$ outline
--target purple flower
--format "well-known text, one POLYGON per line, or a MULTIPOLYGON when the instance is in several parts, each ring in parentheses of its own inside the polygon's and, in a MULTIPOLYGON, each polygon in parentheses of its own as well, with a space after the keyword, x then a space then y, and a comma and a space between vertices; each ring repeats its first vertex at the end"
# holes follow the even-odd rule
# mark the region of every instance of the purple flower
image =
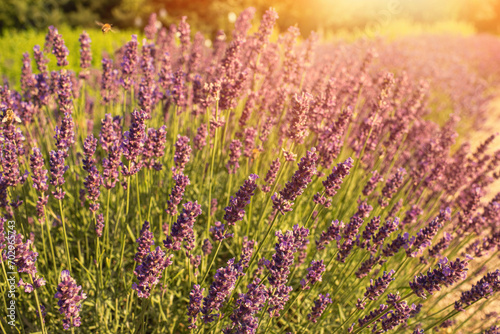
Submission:
POLYGON ((488 273, 480 279, 477 283, 473 285, 471 289, 466 291, 462 292, 460 299, 456 301, 454 306, 457 311, 465 311, 465 307, 467 307, 474 303, 483 298, 488 298, 496 292, 500 290, 500 270, 496 269, 498 270, 488 273))
POLYGON ((199 128, 197 129, 197 133, 193 141, 194 142, 194 146, 196 150, 200 150, 204 148, 207 144, 206 139, 208 134, 207 129, 207 125, 205 124, 201 124, 199 128))
POLYGON ((239 160, 241 156, 241 149, 242 145, 240 141, 237 139, 231 141, 229 148, 229 160, 225 167, 228 169, 228 174, 235 174, 239 168, 239 160))
POLYGON ((228 261, 226 267, 222 267, 218 269, 214 277, 214 280, 209 289, 208 295, 203 300, 203 306, 201 310, 203 314, 203 320, 207 323, 212 322, 221 315, 215 312, 219 311, 223 303, 233 290, 238 277, 243 275, 241 268, 235 264, 234 258, 228 261))
POLYGON ((190 181, 187 175, 181 173, 177 174, 174 174, 173 177, 175 184, 172 189, 170 197, 167 203, 167 207, 166 212, 174 217, 178 213, 177 208, 181 201, 183 196, 186 189, 186 186, 190 184, 190 181))
POLYGON ((389 257, 393 256, 398 253, 401 248, 403 247, 407 248, 408 246, 409 238, 409 234, 404 232, 403 236, 400 235, 384 248, 382 251, 384 257, 389 257))
POLYGON ((158 159, 164 156, 166 143, 166 136, 167 132, 166 130, 166 126, 164 125, 157 130, 153 128, 149 128, 143 151, 143 157, 152 161, 147 162, 148 168, 152 168, 159 172, 162 168, 162 164, 158 159), (155 159, 151 159, 153 156, 155 159))
POLYGON ((442 227, 444 222, 451 219, 451 208, 446 209, 441 211, 439 215, 430 222, 426 227, 422 229, 418 232, 416 237, 412 237, 409 242, 409 246, 406 250, 407 256, 411 257, 415 257, 421 254, 423 250, 431 245, 431 241, 438 232, 441 227, 442 227))
POLYGON ((60 67, 66 66, 69 64, 67 60, 67 56, 69 55, 69 51, 65 44, 61 34, 58 33, 56 28, 55 33, 53 39, 53 45, 52 54, 54 54, 57 60, 57 66, 62 66, 60 67))
POLYGON ((403 168, 400 168, 396 173, 389 177, 385 186, 382 190, 382 196, 379 197, 378 202, 382 207, 386 207, 389 203, 389 201, 398 190, 402 184, 407 171, 403 168))
POLYGON ((99 137, 99 141, 103 149, 108 152, 110 148, 114 145, 119 145, 121 138, 121 117, 119 116, 112 117, 111 114, 106 114, 104 119, 101 122, 101 129, 99 137))
POLYGON ((270 191, 271 190, 271 186, 275 183, 278 172, 281 165, 281 164, 278 157, 277 159, 272 162, 269 170, 268 171, 264 180, 265 183, 266 181, 266 185, 262 186, 261 190, 266 193, 270 191))
POLYGON ((255 14, 256 10, 254 7, 248 7, 240 13, 240 14, 237 18, 234 24, 234 29, 232 33, 233 37, 233 39, 241 38, 245 38, 249 29, 251 28, 251 22, 255 14))
POLYGON ((205 239, 202 246, 202 250, 204 255, 207 256, 212 253, 212 245, 209 239, 207 239, 209 238, 205 239))
POLYGON ((384 178, 380 175, 379 175, 378 171, 374 170, 372 173, 373 176, 370 178, 363 189, 363 195, 368 196, 372 193, 372 191, 376 188, 378 183, 384 180, 384 178))
POLYGON ((244 208, 249 204, 254 193, 257 187, 256 180, 258 176, 252 173, 249 177, 240 188, 234 197, 232 195, 229 204, 224 210, 225 210, 224 220, 226 220, 229 226, 233 226, 238 221, 242 221, 245 214, 244 208))
POLYGON ((288 131, 288 137, 297 143, 302 144, 305 138, 309 134, 307 122, 308 115, 310 104, 311 99, 312 101, 312 95, 303 91, 301 95, 295 94, 292 101, 292 107, 291 111, 292 117, 288 131))
POLYGON ((50 184, 54 186, 56 190, 52 192, 52 193, 56 199, 62 200, 65 196, 65 192, 63 191, 62 186, 65 183, 64 176, 65 171, 70 167, 65 165, 65 158, 66 152, 59 150, 57 151, 50 151, 50 170, 52 178, 50 180, 50 184))
POLYGON ((102 61, 102 67, 101 84, 100 89, 101 87, 101 95, 103 103, 106 104, 110 102, 111 101, 112 93, 113 78, 112 77, 112 69, 113 63, 112 59, 107 58, 103 58, 102 61))
POLYGON ((245 105, 239 120, 239 124, 243 129, 246 125, 256 104, 258 95, 254 92, 250 92, 245 103, 245 105))
POLYGON ((253 240, 248 240, 248 236, 244 236, 243 241, 242 252, 240 261, 238 263, 241 268, 247 268, 249 264, 254 251, 254 249, 256 242, 253 240))
POLYGON ((128 91, 134 84, 134 77, 137 71, 138 53, 137 49, 138 49, 137 35, 132 35, 132 39, 125 46, 125 52, 124 50, 121 66, 122 75, 121 82, 124 89, 128 91))
POLYGON ((92 58, 92 54, 90 46, 91 41, 89 36, 87 32, 83 31, 79 38, 80 46, 80 66, 82 69, 86 69, 90 67, 91 65, 92 58))
POLYGON ((202 213, 201 206, 196 202, 188 202, 184 204, 182 213, 179 216, 176 222, 172 225, 171 229, 171 233, 164 242, 164 246, 168 249, 175 250, 180 250, 181 242, 184 241, 186 242, 185 248, 188 250, 192 250, 195 246, 191 243, 194 242, 194 234, 193 227, 197 216, 198 216, 202 213))
POLYGON ((255 138, 257 134, 257 130, 255 128, 250 127, 246 128, 245 128, 243 133, 244 135, 244 151, 243 153, 245 157, 250 158, 252 157, 254 152, 255 146, 255 138))
POLYGON ((163 272, 168 266, 172 264, 171 257, 172 259, 173 253, 167 256, 164 251, 163 252, 159 246, 154 251, 150 251, 143 260, 141 264, 137 266, 134 272, 137 278, 138 284, 133 282, 132 289, 137 291, 138 297, 148 299, 150 296, 151 290, 158 284, 163 272))
MULTIPOLYGON (((17 286, 23 287, 26 293, 31 293, 35 289, 45 285, 46 281, 41 277, 38 276, 37 271, 36 264, 38 253, 31 250, 33 244, 33 240, 29 239, 23 244, 23 236, 20 234, 16 234, 15 237, 13 247, 14 258, 12 262, 17 268, 18 273, 27 273, 32 277, 33 281, 33 285, 28 283, 23 282, 21 278, 17 286)), ((9 248, 10 251, 10 245, 9 248)))
POLYGON ((174 173, 183 173, 185 166, 189 161, 192 150, 189 144, 189 138, 185 136, 178 135, 176 144, 175 145, 175 152, 174 157, 175 167, 172 169, 174 173))
POLYGON ((338 244, 339 241, 340 243, 341 237, 341 233, 343 229, 345 226, 343 222, 340 222, 337 220, 331 222, 331 224, 326 231, 323 231, 320 237, 316 242, 317 250, 323 250, 331 241, 336 240, 338 244))
POLYGON ((410 224, 415 224, 417 221, 418 216, 419 216, 424 212, 418 206, 414 205, 412 205, 412 207, 405 213, 405 217, 402 222, 403 225, 410 224))
POLYGON ((279 193, 279 195, 275 193, 272 197, 273 204, 273 208, 278 211, 283 215, 287 212, 292 211, 293 202, 298 196, 302 194, 307 186, 312 180, 312 176, 316 174, 316 164, 318 157, 316 153, 316 149, 312 148, 301 160, 298 164, 299 169, 294 174, 291 179, 279 193))
POLYGON ((104 218, 103 214, 100 214, 96 216, 96 224, 95 228, 96 234, 98 237, 102 237, 102 235, 104 227, 104 218))
POLYGON ((235 303, 235 308, 230 316, 232 323, 230 326, 223 330, 223 334, 231 334, 244 333, 253 334, 256 332, 258 325, 258 319, 256 315, 262 308, 268 298, 269 294, 265 286, 261 282, 259 278, 255 278, 252 283, 248 285, 248 291, 244 294, 240 294, 235 303))
POLYGON ((362 263, 360 267, 356 272, 355 274, 357 278, 361 278, 366 277, 373 268, 376 265, 380 263, 380 261, 381 257, 379 256, 373 257, 375 256, 370 255, 370 258, 362 263))
POLYGON ((87 297, 86 293, 81 292, 82 287, 77 285, 76 281, 70 276, 70 272, 64 269, 61 273, 61 281, 58 285, 55 297, 58 301, 59 310, 60 314, 64 315, 63 326, 65 330, 70 330, 71 327, 80 327, 81 323, 80 310, 81 312, 82 303, 87 297))
POLYGON ((94 164, 88 172, 88 175, 85 180, 84 185, 87 191, 87 198, 90 202, 90 210, 94 213, 99 210, 100 205, 98 201, 100 194, 100 187, 102 184, 102 178, 98 171, 96 166, 94 164))
POLYGON ((189 57, 189 52, 191 44, 190 35, 191 31, 190 29, 190 25, 186 22, 188 17, 184 16, 180 20, 177 31, 180 33, 179 39, 180 41, 181 56, 179 60, 179 62, 181 65, 187 62, 189 57))
POLYGON ((422 298, 426 298, 426 292, 432 295, 435 292, 441 290, 441 284, 447 287, 452 285, 457 282, 466 278, 467 272, 468 260, 460 260, 458 257, 455 262, 449 262, 446 257, 439 261, 438 268, 428 271, 426 275, 415 276, 412 282, 409 282, 410 287, 416 295, 422 298))
POLYGON ((323 281, 322 280, 322 276, 326 268, 324 264, 323 260, 315 261, 314 259, 311 263, 311 266, 306 270, 308 270, 308 274, 307 274, 305 279, 302 279, 300 283, 302 287, 303 291, 311 288, 315 283, 323 281))
POLYGON ((72 114, 74 108, 73 105, 72 92, 73 86, 71 78, 70 72, 64 69, 60 69, 62 70, 58 74, 56 71, 56 77, 52 79, 58 85, 55 88, 57 91, 59 110, 62 114, 72 114))
MULTIPOLYGON (((63 118, 61 126, 55 129, 56 133, 53 138, 56 139, 56 147, 62 151, 66 151, 74 144, 75 140, 74 123, 70 113, 66 113, 63 118)), ((68 154, 65 152, 66 156, 68 154)))
MULTIPOLYGON (((132 114, 132 123, 130 127, 129 131, 125 132, 122 144, 123 155, 131 162, 136 162, 136 160, 142 153, 143 148, 146 135, 145 132, 146 127, 145 122, 147 117, 146 113, 142 110, 135 110, 132 114)), ((132 174, 138 171, 138 169, 134 170, 126 171, 132 174)))
POLYGON ((440 253, 447 248, 453 238, 450 234, 445 232, 444 235, 434 247, 429 248, 429 256, 435 258, 442 254, 440 253))
POLYGON ((314 305, 310 314, 308 314, 308 318, 311 322, 316 323, 321 315, 322 315, 328 305, 332 303, 332 301, 329 294, 324 295, 320 294, 318 297, 318 299, 314 301, 314 305))
POLYGON ((151 251, 151 246, 154 246, 153 234, 150 230, 150 223, 147 221, 145 221, 140 232, 140 236, 136 241, 138 244, 137 248, 137 252, 134 259, 140 265, 144 259, 151 251))
POLYGON ((165 90, 169 88, 173 81, 173 77, 171 65, 170 55, 167 51, 163 53, 163 57, 161 60, 161 65, 160 70, 158 76, 158 84, 159 84, 161 88, 165 90))
POLYGON ((220 222, 221 221, 215 221, 214 226, 210 228, 210 232, 214 240, 220 242, 224 240, 225 239, 230 238, 234 236, 234 233, 227 233, 227 231, 225 231, 225 225, 220 222))
POLYGON ((380 227, 377 233, 373 236, 372 241, 372 245, 370 246, 370 250, 374 252, 375 251, 382 245, 387 237, 391 234, 398 229, 399 221, 400 223, 399 218, 395 217, 397 218, 391 219, 387 219, 384 225, 380 227))
POLYGON ((375 310, 370 312, 369 314, 362 318, 358 319, 358 323, 360 327, 361 327, 370 322, 378 317, 384 312, 388 309, 388 306, 384 304, 382 304, 375 310))
POLYGON ((196 323, 197 317, 201 309, 201 305, 203 297, 203 293, 205 289, 202 289, 199 284, 194 284, 192 289, 190 293, 190 300, 189 302, 187 315, 189 316, 189 320, 190 324, 187 328, 192 329, 197 328, 196 323))
MULTIPOLYGON (((348 175, 350 170, 353 166, 353 158, 349 158, 342 163, 340 163, 332 169, 332 173, 328 176, 326 180, 322 182, 325 189, 325 195, 328 197, 333 197, 337 192, 340 188, 344 178, 348 175)), ((315 203, 321 204, 328 207, 331 199, 327 199, 318 192, 315 196, 315 203)))
POLYGON ((391 276, 395 273, 393 269, 389 273, 385 272, 384 272, 383 276, 378 278, 374 281, 375 280, 370 280, 370 285, 368 286, 364 295, 367 299, 371 300, 375 300, 386 291, 391 281, 395 279, 391 276))

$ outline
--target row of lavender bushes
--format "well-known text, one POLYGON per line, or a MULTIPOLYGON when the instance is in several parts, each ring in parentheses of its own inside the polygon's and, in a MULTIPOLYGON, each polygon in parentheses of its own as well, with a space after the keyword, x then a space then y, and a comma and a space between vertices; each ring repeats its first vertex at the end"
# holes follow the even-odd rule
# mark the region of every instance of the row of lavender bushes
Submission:
MULTIPOLYGON (((376 49, 366 49, 349 59, 317 53, 320 38, 314 33, 298 44, 299 28, 291 27, 274 42, 269 40, 278 15, 270 8, 253 34, 249 32, 255 11, 251 7, 240 14, 231 37, 219 33, 210 47, 201 33, 192 36, 186 18, 168 28, 158 29, 153 15, 140 44, 135 35, 112 57, 104 57, 101 69, 91 68, 91 42, 85 31, 80 36, 81 69, 78 73, 65 69, 69 52, 56 28, 50 27, 44 44, 23 55, 20 92, 5 85, 0 89, 2 163, 0 185, 2 272, 1 277, 2 310, 9 304, 7 274, 12 264, 17 272, 17 330, 3 316, 0 322, 3 333, 56 333, 68 330, 77 333, 361 333, 436 333, 448 327, 455 333, 499 333, 493 311, 500 287, 498 264, 500 194, 489 201, 482 200, 493 180, 499 177, 500 151, 488 154, 494 135, 478 148, 457 144, 455 113, 443 126, 429 121, 431 85, 400 73, 396 75, 379 68, 376 49), (9 113, 10 109, 22 120, 20 125, 9 113)), ((484 101, 486 92, 478 89, 468 101, 484 101)))

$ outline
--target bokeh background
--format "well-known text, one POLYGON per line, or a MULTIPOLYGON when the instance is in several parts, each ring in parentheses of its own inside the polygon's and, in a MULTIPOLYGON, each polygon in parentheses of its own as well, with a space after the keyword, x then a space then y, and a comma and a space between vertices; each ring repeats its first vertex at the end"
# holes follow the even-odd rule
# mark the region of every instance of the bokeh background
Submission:
POLYGON ((312 30, 323 32, 327 35, 344 31, 353 32, 364 30, 381 33, 391 26, 400 25, 404 22, 422 27, 431 26, 466 27, 478 32, 500 34, 500 0, 351 0, 281 0, 277 1, 259 0, 116 0, 1 0, 0 5, 0 33, 7 34, 10 28, 19 29, 44 29, 49 25, 93 28, 96 20, 113 23, 118 28, 143 28, 150 14, 155 11, 160 14, 158 18, 165 25, 177 22, 180 16, 188 15, 193 31, 203 31, 208 34, 214 34, 218 28, 228 31, 231 27, 231 19, 242 10, 250 6, 257 8, 257 17, 272 5, 280 15, 277 27, 284 29, 291 25, 298 24, 304 34, 312 30))

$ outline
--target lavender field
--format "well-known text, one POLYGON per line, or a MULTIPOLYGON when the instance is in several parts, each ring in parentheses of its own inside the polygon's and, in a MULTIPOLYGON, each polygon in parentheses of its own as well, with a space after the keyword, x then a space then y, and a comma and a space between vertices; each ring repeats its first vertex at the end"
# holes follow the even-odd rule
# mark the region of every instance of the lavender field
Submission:
POLYGON ((86 31, 62 34, 52 25, 42 40, 34 38, 18 47, 13 57, 23 60, 20 69, 4 65, 4 83, 0 88, 1 142, 0 203, 1 300, 0 327, 3 333, 223 333, 228 334, 281 333, 500 333, 500 193, 496 182, 500 177, 500 147, 490 108, 500 88, 500 39, 492 36, 430 36, 401 38, 396 41, 365 40, 352 43, 325 41, 315 32, 303 37, 297 25, 279 33, 275 27, 278 13, 271 8, 258 18, 251 7, 239 14, 231 34, 219 33, 213 40, 191 30, 188 17, 168 27, 161 27, 153 14, 144 31, 109 33, 100 38, 126 42, 117 45, 94 43, 86 31), (481 144, 469 144, 469 138, 488 124, 493 131, 481 144))

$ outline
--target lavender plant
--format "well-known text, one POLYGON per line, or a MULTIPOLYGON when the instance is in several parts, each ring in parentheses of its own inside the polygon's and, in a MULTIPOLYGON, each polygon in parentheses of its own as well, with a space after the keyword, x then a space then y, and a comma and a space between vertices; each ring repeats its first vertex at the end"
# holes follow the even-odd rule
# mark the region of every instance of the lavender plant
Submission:
MULTIPOLYGON (((97 67, 92 67, 93 55, 100 52, 90 41, 92 34, 83 32, 78 40, 81 51, 69 50, 55 27, 49 27, 44 50, 29 44, 36 66, 32 65, 29 53, 23 55, 19 91, 13 82, 0 86, 0 146, 0 244, 2 305, 7 305, 12 272, 16 281, 16 327, 23 333, 60 333, 66 331, 85 333, 311 333, 438 333, 445 327, 456 333, 498 333, 498 317, 487 311, 498 306, 500 233, 500 195, 491 194, 490 185, 500 177, 500 150, 494 150, 494 136, 474 150, 456 135, 459 124, 454 115, 438 125, 429 115, 444 113, 431 97, 440 91, 433 83, 420 82, 414 73, 404 73, 397 54, 386 55, 393 63, 377 57, 377 42, 361 48, 340 48, 320 42, 315 32, 298 44, 299 27, 292 27, 275 39, 271 38, 278 15, 272 8, 265 12, 257 29, 251 29, 256 10, 250 7, 237 18, 230 41, 219 32, 211 48, 200 32, 192 39, 188 17, 167 29, 153 16, 144 30, 146 38, 140 44, 136 34, 114 54, 105 57, 97 67), (23 123, 8 121, 11 110, 23 123), (68 64, 79 55, 77 72, 68 64), (335 58, 325 61, 331 48, 336 48, 335 58)), ((474 87, 474 94, 454 98, 469 106, 482 103, 487 89, 474 87)), ((1 316, 3 333, 13 329, 1 316)), ((453 77, 452 84, 467 85, 460 77, 453 77)))

